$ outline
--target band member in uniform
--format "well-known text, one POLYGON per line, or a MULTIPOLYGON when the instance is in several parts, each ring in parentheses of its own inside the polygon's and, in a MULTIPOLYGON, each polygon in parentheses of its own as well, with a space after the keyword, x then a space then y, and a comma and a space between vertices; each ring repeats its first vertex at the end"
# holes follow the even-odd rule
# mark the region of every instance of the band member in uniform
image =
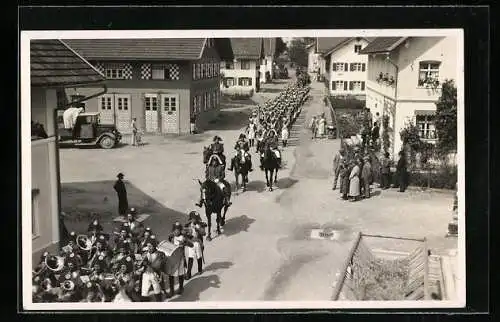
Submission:
POLYGON ((203 253, 204 249, 204 245, 203 241, 206 234, 205 230, 206 224, 202 222, 201 216, 195 211, 191 211, 189 214, 189 220, 186 225, 187 231, 187 238, 192 242, 193 246, 191 247, 186 247, 188 260, 187 267, 187 271, 185 279, 188 280, 191 278, 191 274, 194 261, 196 258, 198 269, 198 273, 202 274, 204 256, 203 253))
POLYGON ((141 296, 146 297, 150 296, 150 288, 152 288, 154 297, 156 301, 162 301, 161 295, 162 274, 161 270, 164 263, 164 254, 156 249, 157 245, 156 240, 150 239, 147 244, 147 250, 144 256, 143 264, 144 270, 142 274, 142 279, 141 296))
POLYGON ((184 278, 186 271, 185 253, 184 246, 190 246, 192 245, 182 233, 183 229, 182 225, 178 222, 173 225, 171 234, 167 239, 176 246, 184 248, 182 252, 183 256, 182 263, 179 265, 177 270, 171 275, 169 275, 169 279, 170 295, 174 294, 174 279, 177 275, 179 282, 179 287, 178 294, 182 294, 184 290, 184 278))
POLYGON ((140 236, 142 236, 144 227, 143 228, 143 224, 136 219, 137 212, 135 208, 131 208, 127 216, 127 222, 131 240, 133 244, 138 244, 140 236))

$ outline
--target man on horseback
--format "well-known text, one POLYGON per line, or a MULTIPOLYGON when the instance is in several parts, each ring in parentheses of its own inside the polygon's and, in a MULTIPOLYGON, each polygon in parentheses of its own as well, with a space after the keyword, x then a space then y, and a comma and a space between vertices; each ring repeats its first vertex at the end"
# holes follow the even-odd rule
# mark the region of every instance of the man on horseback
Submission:
POLYGON ((249 172, 253 171, 252 164, 251 156, 249 152, 250 148, 249 149, 249 144, 246 138, 245 134, 241 133, 243 134, 240 134, 239 138, 235 145, 234 149, 236 150, 236 155, 231 159, 231 163, 229 168, 228 169, 229 171, 233 171, 233 165, 236 159, 237 155, 243 151, 244 162, 245 161, 249 162, 249 172))
MULTIPOLYGON (((232 203, 229 200, 227 191, 226 186, 230 186, 225 179, 225 166, 222 160, 218 154, 212 154, 209 159, 207 163, 206 174, 206 180, 210 180, 216 183, 223 193, 224 197, 224 204, 229 207, 232 203)), ((202 200, 201 196, 199 202, 194 205, 201 207, 203 203, 203 198, 202 200)))
MULTIPOLYGON (((220 137, 216 135, 213 139, 213 143, 210 146, 211 153, 216 155, 220 158, 225 169, 226 163, 226 158, 224 154, 224 146, 220 137)), ((207 163, 210 164, 210 162, 207 163)))
MULTIPOLYGON (((269 147, 269 148, 273 154, 274 153, 277 159, 278 164, 278 168, 281 168, 281 153, 278 148, 278 138, 274 129, 270 128, 267 132, 267 138, 266 136, 264 143, 263 141, 264 147, 269 147)), ((263 170, 263 164, 264 154, 261 150, 260 158, 261 164, 260 168, 263 170)))

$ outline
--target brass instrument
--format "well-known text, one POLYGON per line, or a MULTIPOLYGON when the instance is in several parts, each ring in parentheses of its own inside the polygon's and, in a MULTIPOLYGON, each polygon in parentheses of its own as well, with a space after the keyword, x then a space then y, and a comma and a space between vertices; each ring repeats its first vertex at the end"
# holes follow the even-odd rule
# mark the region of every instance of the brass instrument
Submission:
POLYGON ((63 269, 65 264, 65 260, 64 257, 58 256, 49 256, 45 258, 45 266, 50 270, 55 273, 59 272, 63 269))
POLYGON ((74 282, 70 280, 67 280, 62 283, 61 288, 65 291, 70 291, 74 290, 75 286, 75 284, 74 282))
POLYGON ((87 235, 85 235, 81 234, 83 235, 78 235, 76 239, 76 243, 79 249, 87 252, 91 250, 93 245, 92 241, 90 239, 87 235))
POLYGON ((41 262, 32 272, 33 277, 35 277, 39 276, 44 273, 47 269, 45 262, 41 262))

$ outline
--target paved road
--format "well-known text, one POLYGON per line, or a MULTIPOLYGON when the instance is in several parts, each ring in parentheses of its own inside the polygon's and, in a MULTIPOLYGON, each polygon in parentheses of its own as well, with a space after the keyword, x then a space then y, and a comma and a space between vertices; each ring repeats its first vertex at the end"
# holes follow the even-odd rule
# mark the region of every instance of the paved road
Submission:
MULTIPOLYGON (((285 167, 279 174, 278 189, 269 193, 265 188, 265 176, 258 168, 251 174, 248 192, 234 196, 233 205, 228 214, 224 235, 218 237, 206 245, 206 268, 204 273, 190 280, 183 295, 172 300, 178 301, 285 300, 328 300, 331 296, 336 273, 346 257, 356 231, 381 234, 428 237, 432 248, 443 250, 456 247, 456 241, 443 238, 450 215, 449 211, 453 195, 409 192, 402 195, 392 191, 377 192, 372 199, 356 203, 342 202, 337 192, 331 190, 331 162, 333 154, 339 147, 339 141, 326 139, 312 141, 306 125, 311 117, 326 111, 322 100, 323 96, 320 84, 313 84, 312 99, 306 103, 301 116, 291 131, 292 145, 283 151, 285 167), (311 228, 330 227, 340 231, 340 239, 336 241, 310 240, 311 228)), ((128 146, 112 150, 65 149, 61 151, 61 173, 63 184, 63 210, 70 212, 76 208, 80 211, 100 211, 107 227, 111 227, 110 219, 117 203, 112 186, 115 174, 122 171, 128 180, 129 203, 152 215, 147 223, 153 228, 160 239, 166 238, 175 219, 183 221, 199 195, 198 185, 193 179, 202 177, 201 154, 203 145, 208 144, 215 133, 224 137, 227 146, 231 146, 240 132, 237 126, 231 126, 232 130, 220 129, 189 137, 147 137, 149 144, 138 148, 128 146)), ((238 123, 248 115, 249 110, 242 108, 222 112, 224 121, 238 123)), ((81 230, 82 223, 68 222, 70 229, 81 230)), ((280 83, 273 88, 285 86, 280 83)), ((394 247, 399 245, 382 245, 394 247)))

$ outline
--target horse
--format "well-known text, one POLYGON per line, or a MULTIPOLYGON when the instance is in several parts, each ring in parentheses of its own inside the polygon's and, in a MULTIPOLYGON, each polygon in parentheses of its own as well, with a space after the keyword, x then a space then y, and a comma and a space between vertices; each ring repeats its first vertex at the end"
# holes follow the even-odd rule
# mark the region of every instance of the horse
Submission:
POLYGON ((232 164, 231 166, 232 166, 234 172, 236 185, 236 189, 239 189, 239 177, 241 174, 242 180, 242 190, 246 192, 246 185, 248 182, 248 174, 250 169, 250 165, 249 161, 246 156, 246 152, 243 149, 239 150, 236 156, 231 160, 232 164))
POLYGON ((266 179, 266 183, 269 191, 273 191, 273 186, 277 181, 277 177, 279 166, 278 159, 275 154, 271 149, 269 144, 266 144, 264 148, 262 149, 261 153, 262 159, 261 157, 262 162, 261 163, 262 167, 265 172, 266 179), (273 179, 273 173, 274 175, 274 182, 273 179))
POLYGON ((226 189, 226 196, 224 194, 219 187, 214 181, 208 180, 201 182, 199 179, 198 181, 200 185, 201 199, 203 200, 203 204, 205 208, 205 212, 207 220, 207 228, 208 232, 207 237, 207 241, 211 241, 211 222, 212 214, 215 213, 216 217, 217 230, 216 231, 219 236, 223 231, 222 227, 225 225, 225 219, 227 211, 229 206, 224 203, 224 197, 230 199, 231 195, 231 188, 229 184, 225 181, 223 181, 226 189))

